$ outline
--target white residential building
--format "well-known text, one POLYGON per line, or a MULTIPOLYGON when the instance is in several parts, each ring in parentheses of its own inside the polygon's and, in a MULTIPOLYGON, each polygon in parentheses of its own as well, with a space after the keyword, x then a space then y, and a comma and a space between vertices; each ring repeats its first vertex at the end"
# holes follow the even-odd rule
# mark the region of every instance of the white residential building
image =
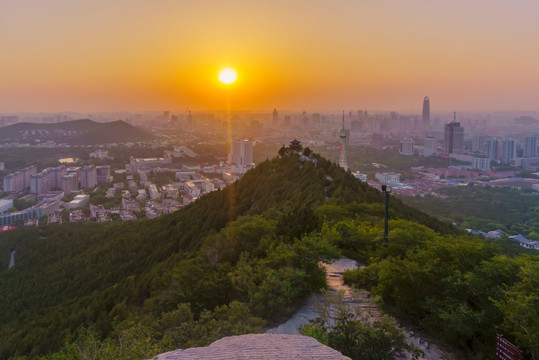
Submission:
POLYGON ((413 155, 414 153, 414 144, 413 139, 408 138, 404 138, 400 143, 400 149, 399 153, 403 155, 413 155))
POLYGON ((89 203, 90 199, 90 195, 81 194, 80 195, 76 195, 72 201, 66 204, 65 203, 65 207, 69 209, 80 208, 85 206, 89 203))
POLYGON ((384 172, 386 173, 377 173, 375 174, 375 178, 380 181, 380 183, 388 185, 401 183, 400 182, 400 173, 390 173, 384 172))

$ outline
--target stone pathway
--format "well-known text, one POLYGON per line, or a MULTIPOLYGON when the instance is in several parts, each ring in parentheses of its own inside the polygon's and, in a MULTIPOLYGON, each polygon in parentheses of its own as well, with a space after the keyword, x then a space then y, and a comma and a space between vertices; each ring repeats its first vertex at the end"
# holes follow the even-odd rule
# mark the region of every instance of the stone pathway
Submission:
MULTIPOLYGON (((314 339, 299 334, 299 326, 308 324, 311 319, 318 317, 315 303, 324 301, 324 296, 317 294, 308 299, 304 305, 285 323, 268 330, 266 334, 255 334, 227 337, 219 340, 206 347, 181 349, 158 355, 153 359, 160 360, 178 360, 205 359, 222 360, 229 359, 238 360, 245 359, 262 360, 271 359, 282 360, 286 359, 307 360, 330 359, 340 360, 349 359, 338 352, 321 344, 314 339)), ((382 313, 377 305, 373 303, 369 292, 363 290, 359 291, 344 285, 342 277, 345 270, 357 268, 357 263, 349 259, 342 259, 331 264, 323 264, 326 268, 328 285, 328 296, 335 296, 342 290, 344 303, 349 306, 352 311, 359 308, 373 320, 380 317, 382 313)), ((439 360, 444 359, 444 353, 437 347, 413 332, 404 328, 405 334, 410 342, 422 350, 426 354, 419 360, 439 360)))
MULTIPOLYGON (((353 311, 359 307, 363 313, 368 313, 368 318, 374 320, 380 317, 382 313, 378 307, 372 300, 369 292, 364 290, 355 290, 344 284, 342 277, 344 271, 357 268, 358 264, 354 260, 343 258, 331 264, 324 264, 327 273, 328 291, 328 296, 336 296, 340 290, 343 294, 343 302, 353 311)), ((299 327, 307 324, 318 315, 315 304, 324 300, 324 297, 320 294, 316 294, 308 299, 304 305, 286 322, 274 328, 267 330, 267 333, 276 334, 299 334, 299 327)), ((403 330, 410 343, 412 343, 423 351, 425 355, 419 359, 423 360, 437 360, 444 359, 444 354, 438 347, 404 327, 403 330)))

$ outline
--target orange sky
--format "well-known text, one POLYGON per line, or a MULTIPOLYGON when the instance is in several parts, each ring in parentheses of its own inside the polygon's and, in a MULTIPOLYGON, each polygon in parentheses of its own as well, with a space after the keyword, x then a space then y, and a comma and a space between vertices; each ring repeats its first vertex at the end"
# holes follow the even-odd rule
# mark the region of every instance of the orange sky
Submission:
POLYGON ((391 0, 263 0, 208 0, 192 1, 170 0, 0 1, 0 112, 74 111, 213 110, 225 109, 227 95, 234 110, 291 110, 324 111, 344 109, 391 110, 419 112, 424 96, 430 96, 432 111, 539 110, 539 32, 536 18, 539 13, 539 0, 457 0, 449 2, 418 0, 403 1, 391 0), (217 72, 224 66, 234 67, 239 73, 238 81, 229 88, 217 82, 217 72))

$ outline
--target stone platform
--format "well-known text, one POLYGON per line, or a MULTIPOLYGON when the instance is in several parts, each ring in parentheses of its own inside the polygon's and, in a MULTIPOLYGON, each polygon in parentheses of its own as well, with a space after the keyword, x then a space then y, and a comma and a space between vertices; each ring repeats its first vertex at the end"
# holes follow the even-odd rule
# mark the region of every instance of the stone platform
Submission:
POLYGON ((341 360, 350 359, 337 351, 321 344, 313 338, 301 335, 269 334, 249 334, 247 335, 235 336, 223 338, 214 342, 207 347, 202 347, 185 349, 181 349, 158 355, 153 359, 160 360, 192 360, 196 359, 215 360, 309 360, 341 360))

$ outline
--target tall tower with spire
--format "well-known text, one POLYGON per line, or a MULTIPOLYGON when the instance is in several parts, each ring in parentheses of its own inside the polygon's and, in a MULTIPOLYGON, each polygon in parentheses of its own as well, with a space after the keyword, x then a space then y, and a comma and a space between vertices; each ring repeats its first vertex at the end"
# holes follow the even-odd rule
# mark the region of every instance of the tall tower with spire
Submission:
POLYGON ((342 127, 342 128, 340 132, 340 153, 339 166, 343 168, 346 172, 349 169, 347 164, 346 157, 346 132, 344 126, 344 112, 343 110, 342 127))
POLYGON ((428 128, 430 124, 430 101, 429 97, 425 96, 424 98, 422 112, 422 127, 424 130, 428 129, 428 128))

